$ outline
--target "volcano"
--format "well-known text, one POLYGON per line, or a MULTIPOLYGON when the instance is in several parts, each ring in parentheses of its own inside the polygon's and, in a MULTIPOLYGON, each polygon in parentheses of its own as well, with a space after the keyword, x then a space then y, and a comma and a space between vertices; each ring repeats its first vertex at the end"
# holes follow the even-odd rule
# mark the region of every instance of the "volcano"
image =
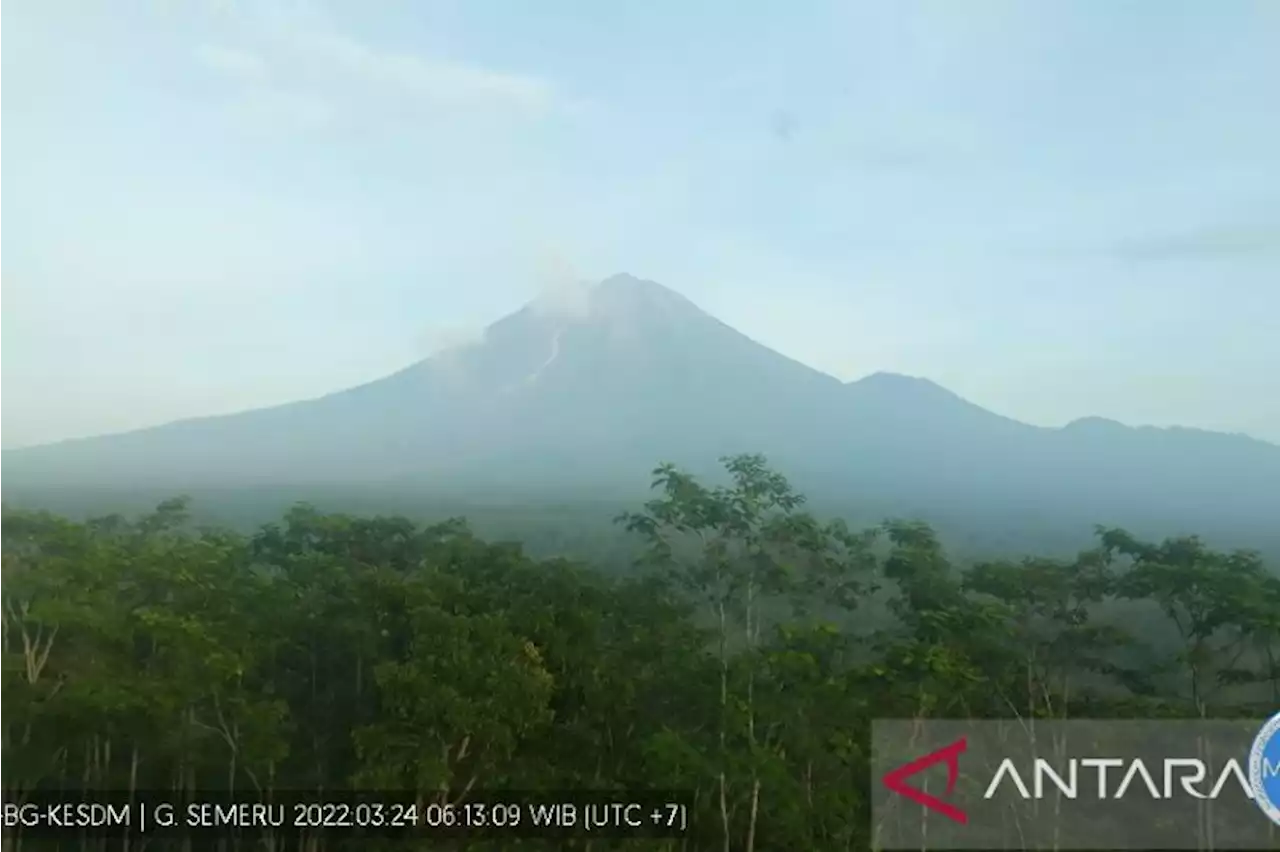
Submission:
POLYGON ((533 302, 489 326, 479 341, 434 355, 380 380, 313 399, 235 414, 181 421, 148 429, 3 452, 6 496, 32 489, 145 487, 191 493, 207 488, 395 483, 437 493, 483 490, 520 493, 645 487, 651 467, 662 460, 709 472, 722 454, 761 452, 800 486, 833 499, 870 496, 910 507, 982 506, 990 513, 1028 511, 1116 522, 1137 512, 1195 530, 1224 525, 1270 530, 1280 524, 1280 447, 1248 437, 1186 429, 1132 428, 1093 417, 1059 429, 1030 426, 992 413, 925 379, 881 373, 848 384, 779 354, 738 332, 663 285, 624 274, 533 302))

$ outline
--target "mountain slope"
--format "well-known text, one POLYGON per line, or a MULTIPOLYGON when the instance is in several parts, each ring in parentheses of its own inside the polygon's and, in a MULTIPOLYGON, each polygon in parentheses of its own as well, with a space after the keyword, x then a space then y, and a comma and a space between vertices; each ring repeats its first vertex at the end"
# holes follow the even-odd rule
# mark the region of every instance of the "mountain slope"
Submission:
POLYGON ((926 380, 881 373, 847 384, 767 349, 658 284, 620 275, 550 303, 533 303, 489 326, 482 341, 420 362, 384 379, 315 399, 238 414, 185 421, 130 433, 4 452, 6 495, 43 487, 145 486, 186 492, 208 487, 406 483, 436 492, 475 490, 525 491, 640 486, 660 459, 708 470, 722 453, 765 452, 802 487, 832 499, 869 498, 922 511, 963 510, 992 516, 1053 515, 1076 524, 1146 518, 1176 529, 1262 529, 1280 518, 1280 447, 1242 437, 1178 429, 1135 429, 1091 418, 1060 429, 1037 428, 993 414, 926 380))
POLYGON ((505 463, 535 453, 567 463, 599 454, 604 461, 625 453, 643 459, 640 475, 659 457, 674 451, 685 460, 776 445, 794 417, 806 411, 814 419, 839 381, 760 346, 662 286, 620 274, 580 294, 581 305, 530 305, 488 327, 481 343, 438 355, 378 381, 315 399, 231 415, 190 420, 134 432, 5 452, 7 482, 117 483, 126 481, 162 484, 375 480, 420 475, 469 477, 471 464, 505 463), (761 390, 779 404, 761 407, 761 390))

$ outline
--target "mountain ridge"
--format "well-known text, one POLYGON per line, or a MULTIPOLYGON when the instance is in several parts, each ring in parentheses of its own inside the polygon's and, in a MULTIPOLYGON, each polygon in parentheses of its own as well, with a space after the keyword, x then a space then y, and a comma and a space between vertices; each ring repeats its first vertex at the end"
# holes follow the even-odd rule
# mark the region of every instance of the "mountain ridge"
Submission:
POLYGON ((628 275, 615 275, 593 286, 574 287, 530 303, 490 324, 480 340, 416 362, 388 376, 320 396, 237 413, 187 419, 117 434, 4 451, 6 496, 47 486, 90 487, 135 482, 182 491, 216 486, 399 481, 437 490, 587 490, 648 481, 648 469, 662 460, 713 472, 719 455, 762 452, 800 485, 822 495, 871 494, 926 508, 975 504, 996 512, 1018 509, 1101 522, 1142 511, 1182 529, 1208 525, 1255 527, 1280 514, 1274 482, 1280 482, 1280 447, 1253 437, 1182 428, 1131 427, 1098 418, 1081 418, 1063 427, 1038 427, 989 411, 928 379, 879 372, 848 383, 762 345, 663 285, 628 275))
MULTIPOLYGON (((1244 432, 1215 430, 1179 425, 1132 424, 1094 415, 1084 415, 1059 426, 1041 426, 992 411, 927 377, 877 369, 857 379, 844 380, 771 348, 730 326, 704 310, 686 296, 657 282, 624 273, 616 273, 594 284, 580 283, 568 289, 581 291, 575 298, 587 298, 587 305, 600 304, 589 300, 591 294, 605 293, 614 307, 625 301, 651 305, 656 302, 691 310, 747 341, 769 352, 852 392, 888 388, 914 394, 933 393, 936 399, 960 403, 995 417, 1033 429, 1048 431, 1103 428, 1129 430, 1189 432, 1240 439, 1275 447, 1280 444, 1244 432)), ((478 343, 472 342, 449 348, 407 365, 384 376, 317 395, 262 406, 215 414, 197 415, 120 431, 73 437, 3 449, 4 453, 20 453, 31 450, 165 429, 179 424, 209 421, 316 402, 336 396, 358 392, 365 388, 445 365, 459 352, 474 348, 478 343)), ((577 315, 572 307, 539 308, 540 300, 535 299, 486 326, 483 344, 491 331, 532 314, 554 317, 562 327, 592 317, 589 306, 585 315, 577 315)))

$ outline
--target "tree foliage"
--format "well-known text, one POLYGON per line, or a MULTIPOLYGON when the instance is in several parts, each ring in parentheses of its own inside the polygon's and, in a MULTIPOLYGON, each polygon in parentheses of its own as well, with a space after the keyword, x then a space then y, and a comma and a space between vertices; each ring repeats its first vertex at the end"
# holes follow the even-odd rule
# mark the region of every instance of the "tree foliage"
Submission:
POLYGON ((304 504, 248 536, 189 526, 184 500, 169 501, 136 521, 114 516, 78 523, 45 513, 5 510, 3 527, 3 784, 12 790, 70 781, 89 789, 244 790, 387 788, 415 790, 423 799, 458 801, 481 789, 685 789, 697 794, 694 836, 654 848, 827 850, 869 848, 868 730, 871 718, 1259 715, 1280 703, 1280 580, 1252 553, 1217 553, 1195 537, 1146 544, 1118 529, 1099 529, 1097 547, 1074 558, 954 565, 928 525, 900 520, 856 531, 805 512, 805 500, 758 455, 725 459, 726 484, 711 486, 668 464, 655 469, 652 500, 618 520, 644 545, 646 567, 622 578, 565 561, 530 559, 519 546, 480 540, 461 520, 422 528, 403 518, 327 515, 304 504))

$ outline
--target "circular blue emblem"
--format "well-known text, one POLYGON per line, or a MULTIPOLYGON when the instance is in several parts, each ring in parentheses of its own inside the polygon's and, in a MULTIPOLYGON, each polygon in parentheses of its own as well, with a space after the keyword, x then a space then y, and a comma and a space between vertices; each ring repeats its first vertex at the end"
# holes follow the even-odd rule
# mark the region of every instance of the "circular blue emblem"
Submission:
POLYGON ((1280 713, 1276 713, 1264 724, 1253 742, 1249 757, 1248 775, 1255 802, 1273 823, 1280 825, 1280 713))

